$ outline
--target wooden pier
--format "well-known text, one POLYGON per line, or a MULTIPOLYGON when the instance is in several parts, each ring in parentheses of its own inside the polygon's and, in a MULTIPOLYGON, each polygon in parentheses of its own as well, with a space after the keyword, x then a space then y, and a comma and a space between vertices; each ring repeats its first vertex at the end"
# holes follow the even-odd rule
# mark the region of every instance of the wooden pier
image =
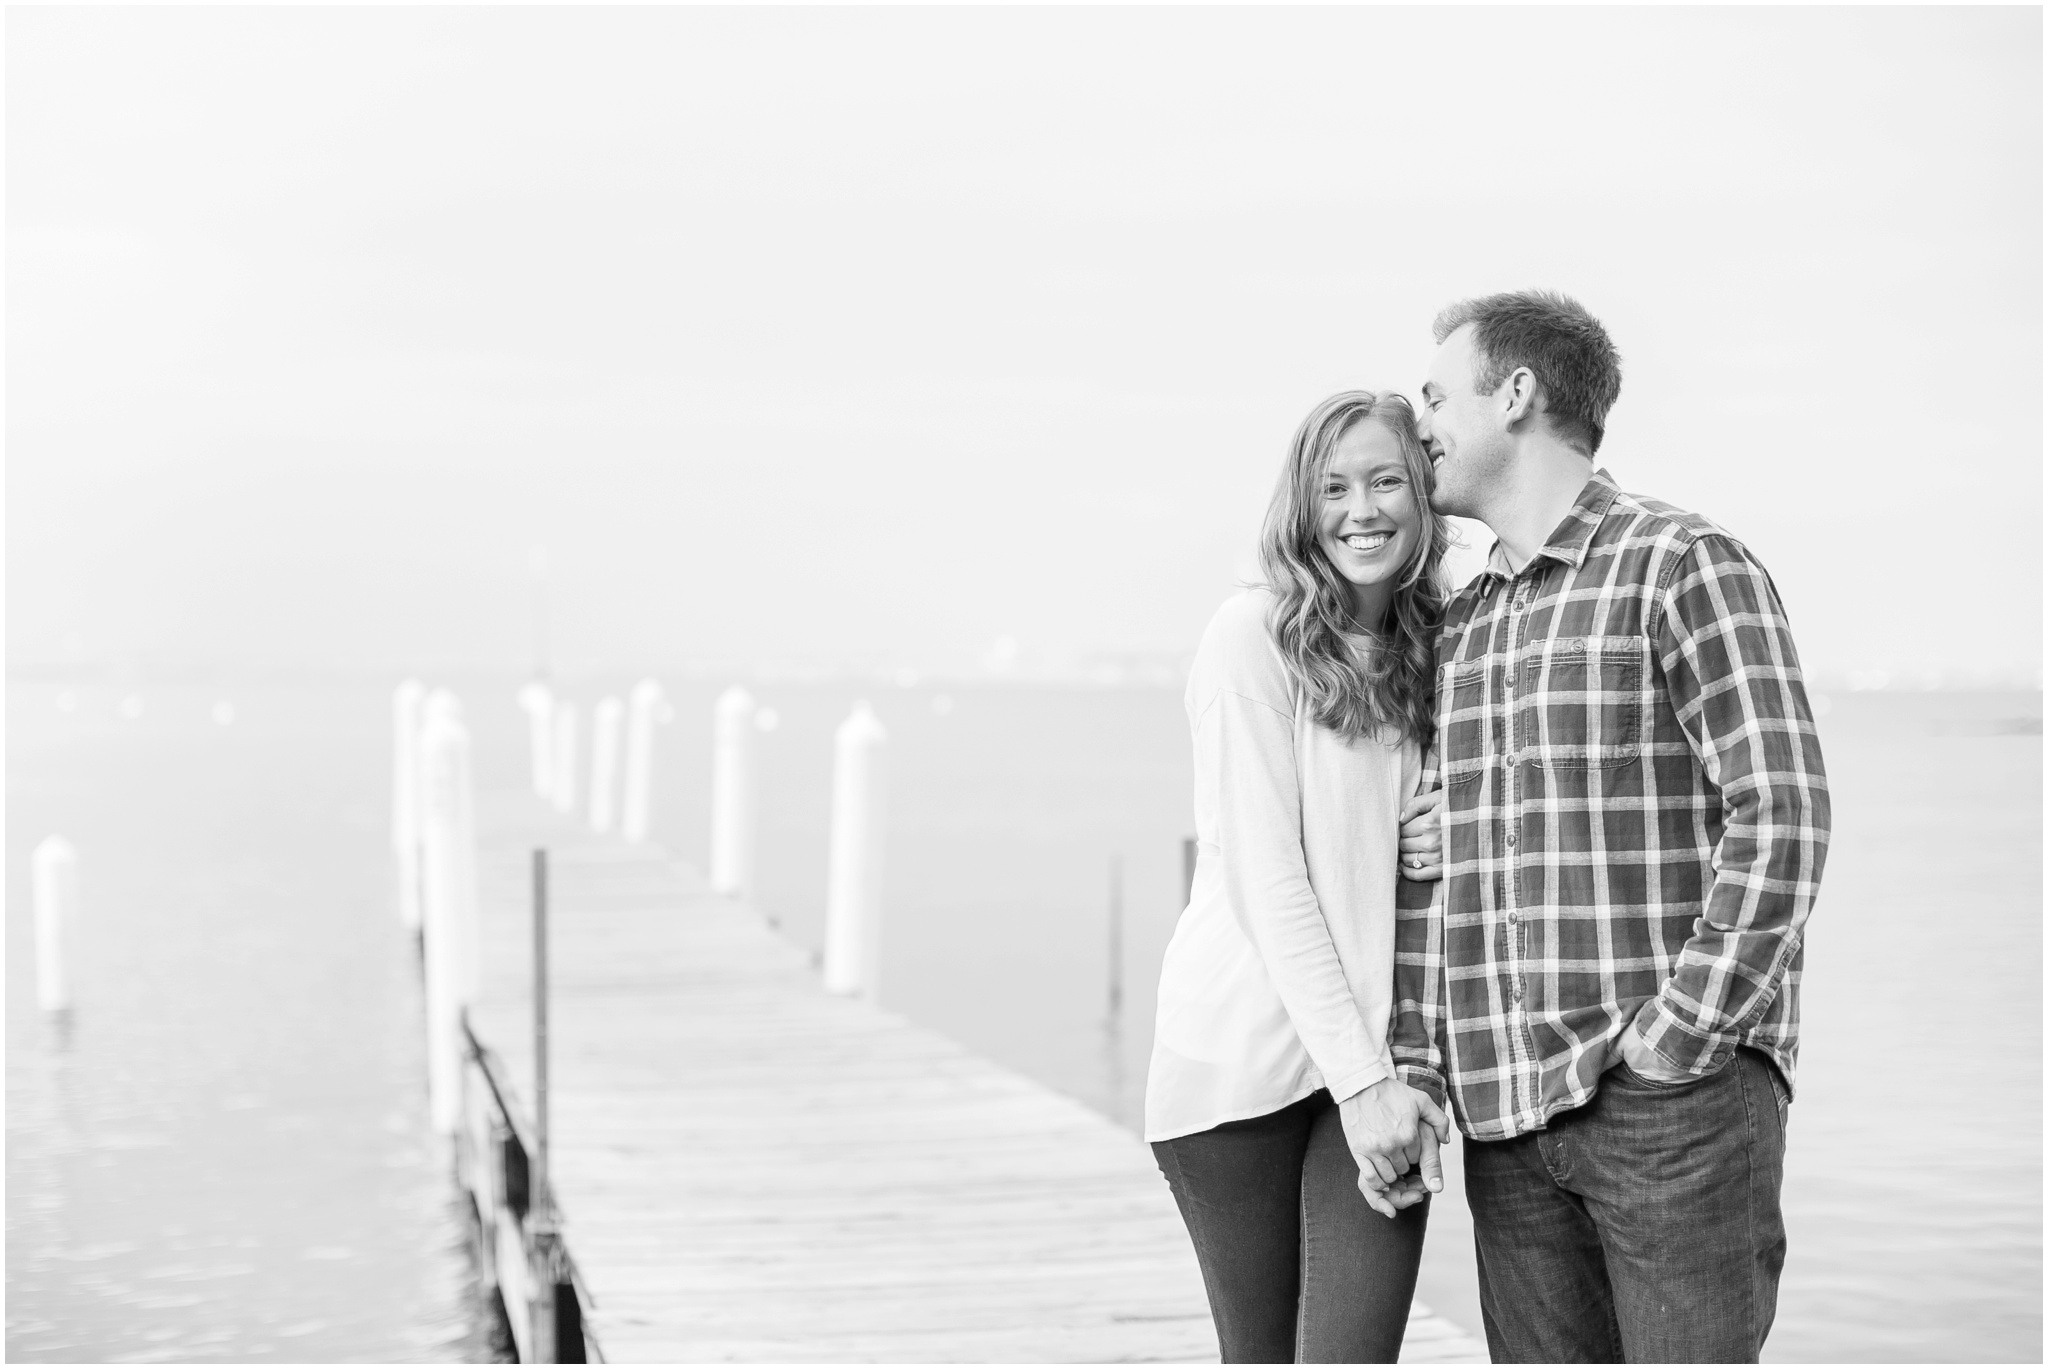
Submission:
MULTIPOLYGON (((1168 1190, 1140 1139, 1077 1102, 868 1003, 824 993, 809 954, 657 852, 541 827, 529 808, 523 821, 485 822, 480 915, 481 988, 467 1015, 475 1048, 465 1078, 459 1169, 478 1204, 486 1275, 498 1282, 523 1359, 545 1354, 528 1316, 535 1263, 525 1167, 532 1146, 533 972, 527 844, 553 838, 550 928, 551 1166, 566 1262, 554 1321, 563 1361, 1213 1361, 1217 1350, 1197 1266, 1168 1190)), ((1418 1307, 1404 1360, 1484 1363, 1483 1346, 1418 1307)))

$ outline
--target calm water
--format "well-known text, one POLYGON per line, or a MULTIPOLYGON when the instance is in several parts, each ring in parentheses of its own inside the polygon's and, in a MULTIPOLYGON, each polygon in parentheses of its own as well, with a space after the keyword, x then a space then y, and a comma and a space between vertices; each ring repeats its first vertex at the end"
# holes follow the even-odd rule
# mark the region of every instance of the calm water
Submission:
MULTIPOLYGON (((20 682, 11 690, 8 833, 8 1353, 13 1359, 488 1359, 442 1153, 424 1132, 416 972, 390 906, 386 860, 386 695, 372 688, 141 691, 141 717, 121 718, 118 691, 80 688, 64 714, 56 683, 20 682), (26 851, 53 829, 81 847, 88 909, 75 958, 80 1006, 68 1033, 36 1018, 26 851), (219 698, 235 701, 232 725, 208 718, 219 698)), ((1782 1360, 2040 1359, 2040 696, 1837 696, 1822 729, 1837 796, 1838 838, 1810 938, 1807 1044, 1793 1120, 1787 1199, 1792 1246, 1771 1357, 1782 1360)), ((803 944, 820 944, 831 730, 858 692, 892 730, 890 909, 882 995, 889 1005, 1133 1124, 1138 1114, 1157 963, 1176 914, 1190 779, 1177 691, 762 685, 780 724, 763 738, 762 910, 803 944), (1119 1028, 1106 1021, 1111 902, 1123 906, 1127 1005, 1119 1028)), ((683 687, 658 760, 656 837, 682 859, 704 859, 711 687, 683 687)), ((506 788, 523 782, 523 732, 508 682, 460 683, 478 734, 480 782, 506 788)), ((1435 1216, 1421 1297, 1476 1331, 1468 1220, 1449 1202, 1435 1216)))
POLYGON ((488 1358, 444 1156, 425 1126, 417 975, 385 890, 386 741, 375 696, 302 693, 241 699, 232 727, 209 721, 215 694, 144 692, 141 717, 122 720, 115 693, 80 689, 74 714, 58 712, 55 689, 17 683, 10 691, 7 834, 7 1357, 19 1360, 467 1360, 488 1358), (84 910, 72 959, 77 1007, 69 1027, 37 1020, 28 852, 49 831, 63 832, 80 850, 84 910))

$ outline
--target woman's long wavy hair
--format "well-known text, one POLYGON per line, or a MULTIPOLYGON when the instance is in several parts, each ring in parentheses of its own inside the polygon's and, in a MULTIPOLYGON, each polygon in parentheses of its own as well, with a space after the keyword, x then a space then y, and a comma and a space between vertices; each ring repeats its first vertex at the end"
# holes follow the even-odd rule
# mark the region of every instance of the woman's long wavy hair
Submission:
POLYGON ((1399 394, 1347 390, 1324 401, 1299 426, 1269 506, 1260 542, 1260 562, 1267 586, 1276 595, 1268 626, 1290 672, 1304 692, 1317 721, 1346 737, 1373 736, 1390 727, 1428 747, 1434 736, 1435 639, 1447 596, 1441 566, 1452 536, 1449 524, 1433 507, 1433 469, 1420 441, 1411 404, 1399 394), (1375 421, 1397 438, 1423 520, 1423 534, 1414 557, 1403 567, 1385 625, 1361 625, 1352 620, 1351 588, 1318 544, 1323 483, 1335 446, 1354 425, 1375 421))

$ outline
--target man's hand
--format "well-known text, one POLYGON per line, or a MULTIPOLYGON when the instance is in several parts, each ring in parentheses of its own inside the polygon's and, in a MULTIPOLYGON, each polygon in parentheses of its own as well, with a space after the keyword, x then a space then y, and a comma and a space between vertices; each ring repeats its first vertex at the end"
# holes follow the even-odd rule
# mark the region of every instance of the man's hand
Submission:
POLYGON ((1340 1103, 1340 1116, 1347 1142, 1359 1166, 1359 1188, 1370 1206, 1389 1218, 1429 1194, 1443 1189, 1439 1144, 1449 1139, 1449 1119, 1428 1095, 1390 1077, 1361 1091, 1340 1103))
POLYGON ((1440 788, 1410 799, 1402 807, 1400 819, 1399 864, 1402 877, 1416 881, 1430 881, 1442 878, 1442 833, 1441 810, 1445 795, 1444 790, 1440 788))
POLYGON ((1641 1039, 1631 1026, 1621 1033, 1618 1044, 1623 1060, 1634 1073, 1643 1078, 1658 1083, 1680 1083, 1693 1079, 1693 1075, 1668 1063, 1641 1039))

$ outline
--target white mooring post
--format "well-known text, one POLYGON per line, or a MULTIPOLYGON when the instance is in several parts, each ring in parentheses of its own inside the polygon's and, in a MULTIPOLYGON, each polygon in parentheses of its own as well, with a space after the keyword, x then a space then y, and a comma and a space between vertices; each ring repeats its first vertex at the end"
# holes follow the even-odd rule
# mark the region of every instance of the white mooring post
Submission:
POLYGON ((755 759, 757 703, 744 688, 734 685, 719 695, 714 708, 713 792, 710 864, 710 881, 715 892, 742 899, 752 892, 755 838, 755 759))
POLYGON ((1113 1029, 1120 1022, 1122 1013, 1124 977, 1124 951, 1123 866, 1122 855, 1111 856, 1109 868, 1107 974, 1107 1017, 1113 1029))
POLYGON ((590 827, 598 833, 610 832, 616 815, 624 712, 624 706, 616 696, 607 696, 598 703, 593 711, 592 738, 592 754, 588 811, 590 827))
POLYGON ((885 825, 886 731, 868 704, 861 700, 836 731, 824 978, 828 991, 878 999, 882 911, 882 868, 885 825))
POLYGON ((520 707, 527 715, 529 726, 529 739, 534 791, 541 798, 551 800, 554 792, 551 760, 554 731, 554 702, 552 692, 544 683, 533 681, 522 687, 517 696, 520 707))
POLYGON ((554 705, 554 726, 551 756, 552 802, 557 811, 573 814, 577 801, 578 757, 578 710, 572 702, 557 701, 554 705))
POLYGON ((67 969, 65 939, 77 906, 76 851, 63 837, 51 835, 38 842, 31 857, 35 921, 38 1006, 45 1011, 60 1012, 72 1008, 72 999, 67 969))
POLYGON ((649 825, 654 739, 656 725, 665 718, 666 707, 660 685, 652 679, 642 679, 629 694, 625 775, 621 831, 627 841, 646 841, 649 825))
POLYGON ((425 688, 417 679, 408 678, 395 689, 393 698, 394 766, 392 837, 400 922, 413 931, 421 927, 421 880, 420 772, 419 739, 425 688))
POLYGON ((463 1050, 461 1014, 474 997, 477 982, 476 853, 469 738, 457 700, 445 690, 436 690, 427 700, 422 735, 424 870, 423 926, 430 1108, 435 1129, 451 1134, 460 1123, 463 1050))

